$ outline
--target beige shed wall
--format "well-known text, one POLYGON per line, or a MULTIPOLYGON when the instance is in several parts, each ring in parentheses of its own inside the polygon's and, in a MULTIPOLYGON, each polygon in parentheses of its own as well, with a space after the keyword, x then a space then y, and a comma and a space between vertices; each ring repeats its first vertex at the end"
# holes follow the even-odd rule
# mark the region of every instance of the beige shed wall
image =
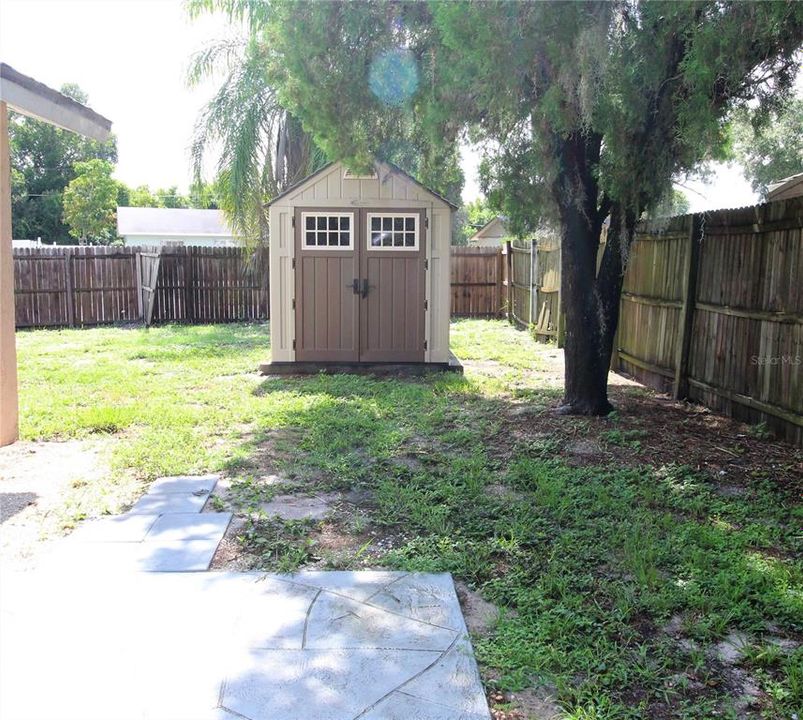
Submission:
POLYGON ((271 358, 276 363, 296 360, 292 345, 295 333, 295 318, 292 303, 294 292, 294 272, 292 265, 295 249, 292 220, 295 207, 359 208, 377 206, 384 208, 424 208, 429 224, 426 247, 426 257, 429 262, 426 289, 428 308, 425 321, 425 334, 428 348, 425 353, 425 362, 449 362, 450 280, 449 256, 451 240, 452 210, 448 204, 407 178, 384 165, 378 167, 378 177, 371 179, 344 178, 344 165, 336 163, 271 206, 269 215, 271 236, 269 253, 270 273, 271 358))

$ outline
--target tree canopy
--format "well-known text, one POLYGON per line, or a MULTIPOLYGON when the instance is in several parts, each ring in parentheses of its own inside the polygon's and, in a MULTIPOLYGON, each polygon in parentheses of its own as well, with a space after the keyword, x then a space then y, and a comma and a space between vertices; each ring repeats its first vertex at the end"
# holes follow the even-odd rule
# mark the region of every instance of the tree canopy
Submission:
POLYGON ((74 164, 75 176, 64 191, 63 203, 64 207, 64 222, 70 227, 70 233, 74 238, 93 244, 104 244, 116 237, 115 214, 118 199, 119 185, 111 176, 113 165, 109 162, 98 158, 74 164))
POLYGON ((766 117, 757 117, 747 109, 743 109, 735 114, 732 127, 734 157, 743 169, 754 191, 762 197, 766 197, 768 185, 784 178, 803 172, 803 99, 797 97, 786 106, 766 117))

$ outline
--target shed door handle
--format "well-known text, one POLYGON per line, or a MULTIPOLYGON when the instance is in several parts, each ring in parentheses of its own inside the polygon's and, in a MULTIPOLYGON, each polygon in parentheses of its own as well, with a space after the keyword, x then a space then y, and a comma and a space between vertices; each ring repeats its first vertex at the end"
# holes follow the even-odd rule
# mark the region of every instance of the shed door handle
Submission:
POLYGON ((369 288, 368 279, 363 279, 362 282, 362 287, 361 296, 363 299, 367 296, 369 288))
POLYGON ((360 294, 360 282, 358 278, 354 278, 351 284, 347 284, 346 287, 352 289, 353 294, 360 294))

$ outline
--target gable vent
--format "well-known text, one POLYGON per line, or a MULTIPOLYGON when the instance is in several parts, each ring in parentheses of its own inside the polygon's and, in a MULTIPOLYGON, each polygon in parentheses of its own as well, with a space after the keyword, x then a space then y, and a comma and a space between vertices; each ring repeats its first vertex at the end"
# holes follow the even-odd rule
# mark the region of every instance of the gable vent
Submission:
POLYGON ((378 176, 375 170, 373 173, 367 174, 358 174, 352 173, 349 169, 345 169, 343 175, 343 179, 377 179, 378 176))

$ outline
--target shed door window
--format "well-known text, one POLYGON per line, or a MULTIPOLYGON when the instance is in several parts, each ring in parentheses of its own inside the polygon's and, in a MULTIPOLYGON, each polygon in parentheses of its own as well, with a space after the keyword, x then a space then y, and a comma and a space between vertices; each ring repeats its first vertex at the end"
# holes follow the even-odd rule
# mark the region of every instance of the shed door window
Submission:
POLYGON ((303 247, 309 249, 322 249, 343 250, 354 249, 352 213, 322 213, 306 212, 302 214, 303 240, 303 247))
POLYGON ((419 244, 419 215, 410 213, 393 214, 389 213, 368 213, 367 217, 368 229, 368 250, 418 250, 419 244))

